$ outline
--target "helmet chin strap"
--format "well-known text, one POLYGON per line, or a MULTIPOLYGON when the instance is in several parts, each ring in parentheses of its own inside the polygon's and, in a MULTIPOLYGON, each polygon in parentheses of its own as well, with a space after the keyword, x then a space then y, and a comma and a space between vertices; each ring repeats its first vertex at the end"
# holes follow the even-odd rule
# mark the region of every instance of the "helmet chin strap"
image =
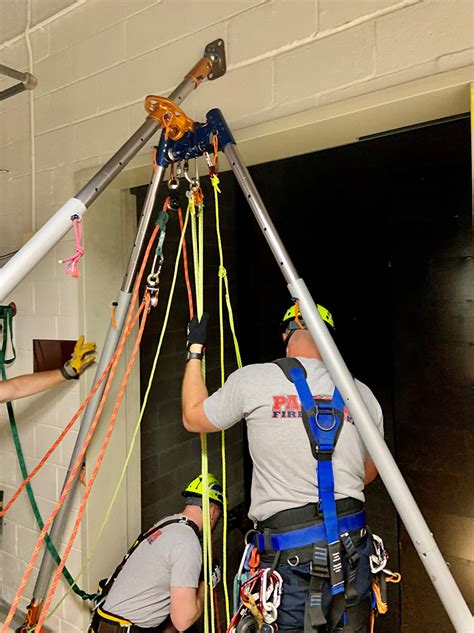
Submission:
POLYGON ((293 329, 295 330, 290 330, 287 336, 284 341, 285 349, 285 351, 288 347, 289 342, 294 333, 299 330, 293 329))

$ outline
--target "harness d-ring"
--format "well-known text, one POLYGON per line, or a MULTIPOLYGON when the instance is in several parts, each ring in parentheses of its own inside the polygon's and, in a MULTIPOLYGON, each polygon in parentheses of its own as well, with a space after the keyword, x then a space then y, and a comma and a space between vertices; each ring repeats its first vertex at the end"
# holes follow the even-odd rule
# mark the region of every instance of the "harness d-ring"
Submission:
POLYGON ((316 425, 321 431, 326 432, 332 431, 335 427, 337 423, 337 415, 334 410, 334 409, 330 412, 325 412, 320 414, 318 409, 317 409, 314 417, 316 425), (322 426, 319 422, 319 415, 327 415, 327 416, 331 415, 333 420, 332 425, 328 427, 324 426, 322 426))
POLYGON ((287 559, 287 564, 291 567, 296 567, 300 562, 300 560, 298 554, 287 559))
POLYGON ((250 535, 254 534, 258 535, 261 533, 256 529, 251 529, 245 534, 244 538, 244 542, 247 546, 249 544, 253 545, 253 543, 252 543, 248 540, 250 535))

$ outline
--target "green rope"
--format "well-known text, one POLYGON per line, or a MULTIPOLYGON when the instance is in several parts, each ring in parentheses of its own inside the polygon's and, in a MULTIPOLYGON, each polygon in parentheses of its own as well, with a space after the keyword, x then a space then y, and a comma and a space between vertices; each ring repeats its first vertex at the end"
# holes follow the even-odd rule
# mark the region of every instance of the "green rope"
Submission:
MULTIPOLYGON (((13 362, 16 358, 16 353, 13 341, 13 332, 12 321, 13 315, 11 306, 0 306, 0 320, 3 329, 2 346, 0 350, 0 372, 2 382, 7 380, 5 367, 13 362), (8 359, 6 358, 9 333, 12 351, 12 356, 8 359)), ((27 469, 19 435, 13 408, 11 401, 6 403, 12 436, 15 447, 22 476, 25 481, 29 474, 27 469)), ((30 483, 27 483, 26 488, 29 499, 35 518, 40 530, 45 526, 30 483)), ((63 576, 76 594, 84 600, 93 599, 96 594, 89 594, 77 587, 72 576, 66 567, 63 570, 63 576)), ((60 556, 47 533, 45 539, 47 547, 56 563, 59 565, 61 561, 60 556)))

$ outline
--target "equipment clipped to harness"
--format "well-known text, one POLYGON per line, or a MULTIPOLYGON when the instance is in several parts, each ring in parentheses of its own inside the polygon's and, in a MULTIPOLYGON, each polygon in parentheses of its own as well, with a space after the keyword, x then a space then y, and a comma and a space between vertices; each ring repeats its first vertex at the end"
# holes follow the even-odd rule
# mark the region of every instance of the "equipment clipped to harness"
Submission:
POLYGON ((278 607, 280 606, 283 582, 281 575, 271 568, 256 569, 252 573, 252 557, 256 562, 258 553, 254 545, 247 544, 244 552, 239 570, 234 581, 234 615, 228 627, 228 633, 248 633, 257 630, 267 633, 271 633, 277 630, 276 622, 278 617, 278 607))
POLYGON ((360 595, 356 584, 360 582, 358 571, 361 556, 369 556, 370 569, 362 573, 363 579, 367 576, 367 592, 373 577, 372 587, 373 601, 372 623, 376 613, 385 613, 388 609, 386 595, 386 580, 390 578, 389 582, 399 582, 400 576, 385 569, 388 556, 381 538, 370 534, 366 526, 366 518, 363 509, 338 516, 336 503, 332 457, 342 429, 345 412, 344 402, 336 387, 332 399, 314 399, 306 379, 306 370, 296 358, 286 358, 275 361, 287 378, 295 385, 302 407, 302 419, 317 466, 317 480, 322 521, 284 532, 273 532, 267 528, 257 534, 256 543, 261 550, 272 551, 297 550, 311 545, 309 592, 305 612, 305 631, 312 631, 327 624, 329 630, 339 630, 338 625, 342 618, 363 617, 365 591, 360 595), (328 583, 333 597, 327 617, 323 611, 323 589, 328 583), (369 539, 365 551, 360 549, 361 538, 366 542, 366 534, 369 539), (343 568, 343 556, 347 564, 343 568))

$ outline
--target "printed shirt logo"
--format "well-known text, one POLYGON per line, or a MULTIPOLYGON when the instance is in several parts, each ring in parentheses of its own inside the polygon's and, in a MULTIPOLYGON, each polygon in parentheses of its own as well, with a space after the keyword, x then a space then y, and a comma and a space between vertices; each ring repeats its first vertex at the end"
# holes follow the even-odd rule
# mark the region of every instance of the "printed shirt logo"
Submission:
POLYGON ((151 544, 162 534, 161 530, 158 530, 154 532, 149 536, 146 539, 149 544, 151 544))
MULTIPOLYGON (((278 395, 273 396, 272 415, 273 418, 302 418, 302 407, 297 395, 278 395)), ((330 401, 332 396, 325 395, 314 395, 314 401, 330 401)), ((344 406, 344 421, 354 424, 353 420, 348 411, 347 406, 344 406)))

